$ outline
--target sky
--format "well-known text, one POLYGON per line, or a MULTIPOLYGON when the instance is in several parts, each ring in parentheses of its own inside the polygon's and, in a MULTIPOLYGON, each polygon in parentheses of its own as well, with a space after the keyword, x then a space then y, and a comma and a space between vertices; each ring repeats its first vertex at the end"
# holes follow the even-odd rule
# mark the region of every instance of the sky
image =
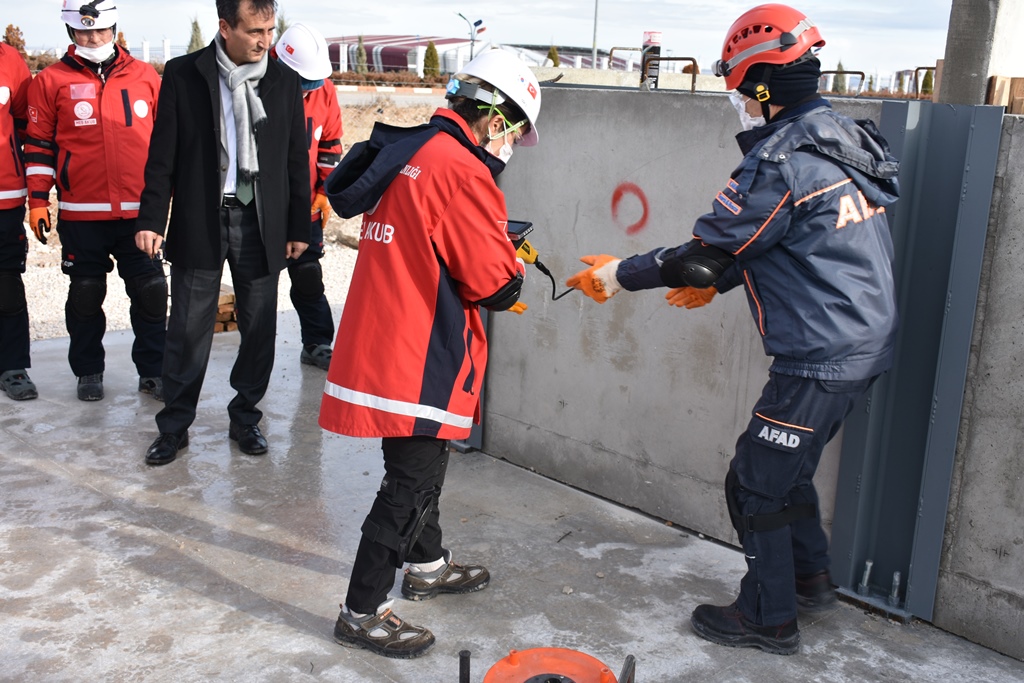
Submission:
MULTIPOLYGON (((478 36, 480 40, 517 44, 564 45, 591 48, 594 43, 596 9, 596 42, 599 49, 640 46, 645 31, 661 31, 663 56, 694 57, 705 70, 719 57, 723 39, 731 23, 757 1, 707 0, 523 0, 456 2, 436 0, 278 0, 279 10, 289 22, 300 21, 315 24, 326 36, 392 34, 468 38, 469 28, 461 13, 471 22, 480 19, 486 30, 478 36)), ((934 65, 944 54, 952 0, 805 0, 790 3, 816 22, 827 44, 820 54, 824 69, 835 69, 841 60, 844 69, 883 75, 894 71, 934 65)), ((138 48, 144 38, 155 48, 167 37, 175 47, 188 44, 193 17, 198 18, 205 40, 211 40, 217 29, 215 0, 118 0, 119 27, 132 47, 138 48)), ((56 48, 63 52, 69 41, 60 18, 61 0, 3 0, 2 25, 13 24, 21 28, 28 49, 56 48)))

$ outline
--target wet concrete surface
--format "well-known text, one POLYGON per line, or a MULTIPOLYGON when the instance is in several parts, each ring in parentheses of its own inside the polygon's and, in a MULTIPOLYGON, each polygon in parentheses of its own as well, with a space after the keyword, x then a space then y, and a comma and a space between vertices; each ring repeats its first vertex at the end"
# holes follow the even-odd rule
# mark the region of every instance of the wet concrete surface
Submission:
POLYGON ((237 333, 218 333, 190 445, 173 464, 157 468, 145 466, 142 454, 155 436, 156 400, 137 392, 129 332, 108 332, 104 401, 80 403, 66 359, 67 339, 33 342, 33 376, 41 398, 19 403, 0 395, 0 648, 2 681, 374 681, 424 683, 459 681, 459 650, 471 650, 473 683, 512 648, 557 647, 585 651, 618 673, 627 654, 637 657, 637 681, 954 681, 1024 681, 1024 664, 920 622, 902 626, 848 604, 823 617, 801 621, 802 652, 789 658, 717 646, 693 636, 688 615, 699 602, 729 603, 745 567, 740 552, 479 453, 453 454, 442 502, 442 523, 456 560, 486 563, 494 576, 487 591, 412 603, 393 591, 399 616, 433 629, 438 642, 426 656, 411 661, 391 660, 337 645, 331 637, 363 519, 383 475, 378 442, 326 434, 316 424, 325 372, 300 364, 296 315, 284 311, 280 316, 277 360, 261 426, 271 445, 265 457, 245 456, 227 437, 228 376, 237 346, 237 333))

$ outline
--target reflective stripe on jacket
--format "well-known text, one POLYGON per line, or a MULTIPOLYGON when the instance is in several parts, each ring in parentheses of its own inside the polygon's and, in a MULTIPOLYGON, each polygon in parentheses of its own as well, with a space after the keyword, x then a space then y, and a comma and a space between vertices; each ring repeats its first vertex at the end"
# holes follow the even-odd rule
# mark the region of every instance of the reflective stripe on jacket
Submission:
POLYGON ((33 79, 28 95, 28 124, 25 148, 30 208, 48 206, 50 189, 56 184, 61 217, 71 220, 102 220, 136 218, 144 180, 144 169, 157 106, 160 78, 151 65, 136 60, 118 46, 115 61, 100 74, 76 56, 73 44, 61 61, 46 68, 33 79))
MULTIPOLYGON (((319 424, 330 431, 357 437, 390 437, 422 435, 443 439, 466 438, 474 421, 478 421, 480 392, 487 359, 487 342, 478 306, 474 303, 492 295, 521 273, 514 249, 505 232, 507 213, 504 199, 487 166, 464 145, 472 134, 463 120, 445 109, 433 115, 457 123, 460 139, 443 129, 428 139, 409 137, 420 145, 380 198, 379 203, 363 215, 359 253, 335 343, 334 354, 321 404, 319 424)), ((336 200, 331 178, 328 196, 336 200)), ((344 176, 345 161, 337 172, 344 176)))

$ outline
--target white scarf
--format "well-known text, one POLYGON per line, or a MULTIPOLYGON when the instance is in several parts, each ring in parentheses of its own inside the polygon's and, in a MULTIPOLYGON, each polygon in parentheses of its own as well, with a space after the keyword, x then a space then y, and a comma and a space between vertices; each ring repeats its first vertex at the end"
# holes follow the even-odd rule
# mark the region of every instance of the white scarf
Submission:
POLYGON ((235 65, 226 53, 222 36, 216 35, 215 42, 217 67, 231 94, 233 113, 237 138, 236 147, 237 170, 240 178, 252 182, 258 177, 259 166, 255 136, 255 130, 268 118, 262 103, 253 87, 265 76, 268 62, 268 53, 265 53, 259 62, 235 65))

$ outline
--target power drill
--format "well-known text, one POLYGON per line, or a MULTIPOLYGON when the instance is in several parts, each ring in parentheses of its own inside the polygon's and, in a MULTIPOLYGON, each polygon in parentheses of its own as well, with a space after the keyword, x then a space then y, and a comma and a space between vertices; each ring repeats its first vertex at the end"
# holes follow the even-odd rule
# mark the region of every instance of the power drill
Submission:
POLYGON ((533 231, 533 226, 532 222, 509 220, 506 227, 507 234, 516 249, 516 255, 526 263, 535 265, 540 271, 551 279, 552 285, 552 299, 556 300, 574 290, 570 289, 556 296, 556 285, 554 277, 544 264, 538 258, 538 253, 526 238, 526 235, 533 231))

